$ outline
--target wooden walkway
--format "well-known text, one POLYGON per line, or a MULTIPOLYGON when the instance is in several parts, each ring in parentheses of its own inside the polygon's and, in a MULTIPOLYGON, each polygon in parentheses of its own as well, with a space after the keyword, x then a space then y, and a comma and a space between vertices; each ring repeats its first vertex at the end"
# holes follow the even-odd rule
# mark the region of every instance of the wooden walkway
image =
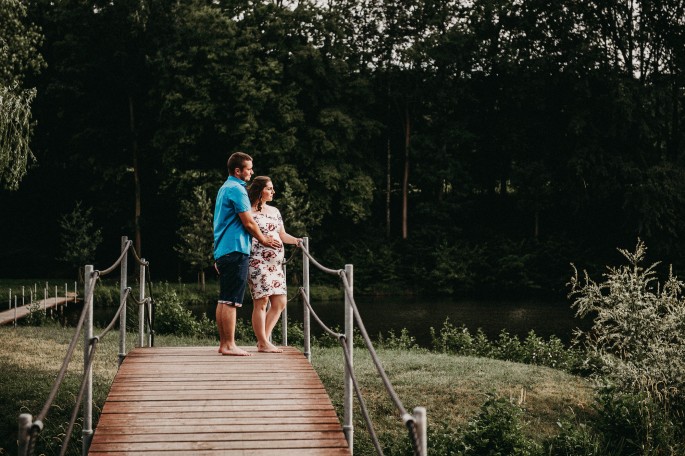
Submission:
POLYGON ((282 354, 257 353, 254 347, 242 347, 254 354, 250 357, 219 356, 215 347, 170 347, 165 348, 136 348, 127 355, 116 376, 98 422, 89 451, 90 455, 233 455, 350 455, 339 420, 318 376, 301 352, 287 346, 282 354))
MULTIPOLYGON (((30 304, 22 306, 17 306, 16 313, 14 308, 0 312, 0 325, 11 323, 16 319, 14 318, 20 319, 29 314, 29 310, 30 304)), ((70 293, 67 293, 67 297, 48 298, 44 300, 37 301, 41 309, 47 309, 56 308, 60 305, 63 305, 69 302, 74 302, 74 292, 70 293)))

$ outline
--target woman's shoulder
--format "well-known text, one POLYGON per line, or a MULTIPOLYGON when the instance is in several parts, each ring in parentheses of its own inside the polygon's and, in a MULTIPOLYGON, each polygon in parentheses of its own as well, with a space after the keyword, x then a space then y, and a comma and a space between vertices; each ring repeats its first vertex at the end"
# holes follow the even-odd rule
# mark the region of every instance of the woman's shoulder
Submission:
POLYGON ((272 217, 279 217, 280 219, 281 215, 279 209, 273 206, 267 205, 266 208, 267 214, 272 217))

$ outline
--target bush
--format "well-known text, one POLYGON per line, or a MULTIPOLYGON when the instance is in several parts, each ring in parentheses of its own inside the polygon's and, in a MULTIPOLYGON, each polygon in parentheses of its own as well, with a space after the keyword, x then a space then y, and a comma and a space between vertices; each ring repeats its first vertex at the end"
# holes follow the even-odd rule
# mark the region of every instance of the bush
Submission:
POLYGON ((479 415, 469 423, 468 427, 462 438, 463 450, 457 454, 465 456, 482 456, 486 455, 499 456, 525 456, 539 454, 540 450, 535 442, 525 436, 522 428, 521 417, 523 413, 522 409, 507 399, 491 397, 482 406, 479 415))
POLYGON ((615 268, 609 267, 604 282, 596 283, 585 272, 583 280, 579 279, 577 269, 570 283, 571 289, 570 296, 579 316, 594 315, 593 326, 589 331, 578 333, 577 340, 586 347, 593 357, 600 361, 600 370, 596 375, 621 390, 653 398, 665 408, 682 407, 685 401, 685 300, 681 294, 685 284, 670 273, 663 286, 657 281, 655 269, 658 263, 646 268, 641 266, 646 254, 646 246, 639 239, 634 253, 618 249, 630 264, 615 268))
POLYGON ((201 334, 201 325, 194 317, 191 311, 183 306, 180 299, 175 291, 171 290, 160 294, 156 297, 155 316, 154 321, 155 331, 160 334, 173 334, 179 336, 207 336, 208 334, 201 334))
POLYGON ((618 390, 612 387, 604 387, 599 390, 598 399, 598 414, 594 428, 602 434, 607 447, 615 449, 617 455, 662 455, 685 454, 685 445, 682 438, 682 431, 678 431, 678 427, 682 428, 682 423, 678 426, 658 402, 644 393, 637 394, 618 390))

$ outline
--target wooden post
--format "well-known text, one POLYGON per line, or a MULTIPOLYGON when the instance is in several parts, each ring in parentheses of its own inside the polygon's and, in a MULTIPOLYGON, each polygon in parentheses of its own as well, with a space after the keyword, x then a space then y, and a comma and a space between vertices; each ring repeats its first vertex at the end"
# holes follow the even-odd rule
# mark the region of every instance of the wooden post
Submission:
MULTIPOLYGON (((350 451, 353 451, 354 432, 353 417, 353 389, 352 374, 346 363, 345 365, 344 376, 344 414, 343 429, 350 451)), ((349 361, 351 366, 353 366, 353 327, 354 317, 352 305, 353 281, 353 264, 345 264, 345 272, 349 285, 349 290, 345 288, 345 306, 344 311, 346 344, 349 354, 349 361)))
POLYGON ((92 369, 88 368, 89 357, 90 353, 90 344, 93 337, 93 296, 95 279, 93 276, 93 265, 85 265, 84 292, 84 304, 85 308, 84 331, 84 374, 86 385, 83 397, 82 407, 83 415, 82 442, 82 455, 87 456, 93 434, 92 421, 93 386, 92 369))
MULTIPOLYGON (((120 324, 119 333, 119 366, 123 363, 126 353, 126 305, 124 304, 121 308, 119 326, 120 324)), ((119 304, 121 304, 127 288, 127 259, 128 255, 124 255, 120 265, 120 297, 119 304)), ((126 248, 128 243, 128 239, 126 236, 122 236, 121 241, 121 252, 123 253, 126 248)))
POLYGON ((419 456, 427 456, 428 453, 427 448, 427 415, 425 407, 417 407, 413 409, 413 414, 416 427, 416 433, 418 438, 419 456))
POLYGON ((144 258, 141 258, 140 270, 139 275, 139 300, 142 304, 139 304, 139 347, 145 347, 144 339, 145 329, 144 325, 145 315, 145 275, 146 269, 145 262, 144 258))
MULTIPOLYGON (((282 346, 288 346, 288 336, 287 331, 288 333, 287 310, 287 303, 283 310, 281 315, 282 327, 282 346)), ((285 262, 282 266, 284 274, 284 283, 288 284, 287 283, 287 268, 285 262)))
MULTIPOLYGON (((310 338, 311 334, 310 315, 309 308, 305 305, 303 308, 303 322, 304 344, 304 354, 311 364, 311 342, 310 338)), ((309 258, 303 251, 303 287, 307 302, 311 304, 310 297, 309 268, 309 258)), ((303 237, 303 248, 309 253, 309 248, 308 237, 303 237)))
POLYGON ((29 432, 31 428, 33 420, 32 419, 32 415, 24 413, 19 415, 18 422, 18 454, 21 456, 27 456, 30 436, 29 432))

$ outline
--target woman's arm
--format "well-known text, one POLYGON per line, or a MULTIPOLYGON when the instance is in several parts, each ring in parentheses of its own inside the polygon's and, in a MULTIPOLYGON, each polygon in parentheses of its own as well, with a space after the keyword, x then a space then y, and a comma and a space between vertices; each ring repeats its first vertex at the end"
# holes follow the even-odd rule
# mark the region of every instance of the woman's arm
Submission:
POLYGON ((298 245, 302 242, 302 238, 297 238, 291 235, 286 232, 283 226, 282 225, 280 232, 279 231, 279 236, 283 243, 288 244, 298 245))

